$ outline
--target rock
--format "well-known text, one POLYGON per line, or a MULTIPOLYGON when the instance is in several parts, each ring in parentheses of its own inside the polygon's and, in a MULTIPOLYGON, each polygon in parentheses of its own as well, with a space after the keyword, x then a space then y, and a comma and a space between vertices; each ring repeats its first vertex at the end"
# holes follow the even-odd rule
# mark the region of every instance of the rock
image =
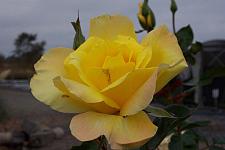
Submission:
POLYGON ((63 129, 59 127, 57 127, 52 129, 46 126, 33 122, 27 120, 23 122, 22 126, 22 130, 19 132, 4 132, 0 133, 0 145, 16 146, 29 147, 34 147, 36 148, 45 146, 52 143, 55 139, 59 139, 63 137, 65 133, 63 129))
POLYGON ((54 131, 53 133, 52 130, 46 130, 44 131, 40 131, 30 135, 29 141, 28 142, 28 146, 31 147, 42 147, 47 145, 54 141, 55 137, 54 131))
POLYGON ((17 145, 23 145, 24 141, 26 141, 26 135, 22 132, 3 132, 1 133, 0 134, 0 145, 8 145, 12 146, 17 145))
POLYGON ((57 127, 52 130, 55 135, 55 138, 58 139, 62 138, 65 134, 64 130, 62 128, 58 127, 57 127))

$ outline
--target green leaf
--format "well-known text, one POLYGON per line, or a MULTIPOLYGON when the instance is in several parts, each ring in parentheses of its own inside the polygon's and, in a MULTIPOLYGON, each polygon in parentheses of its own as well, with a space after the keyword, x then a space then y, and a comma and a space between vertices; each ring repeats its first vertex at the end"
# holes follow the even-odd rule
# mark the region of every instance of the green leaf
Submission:
POLYGON ((183 133, 184 134, 178 133, 174 134, 171 138, 169 145, 169 150, 179 150, 177 149, 182 150, 198 150, 198 148, 199 140, 197 136, 193 130, 189 130, 183 133))
POLYGON ((176 33, 176 36, 178 40, 178 42, 180 46, 183 51, 187 51, 189 46, 192 44, 193 40, 193 33, 192 29, 190 25, 187 26, 182 28, 176 33))
POLYGON ((94 141, 87 141, 89 142, 84 142, 79 146, 74 146, 70 149, 73 150, 99 150, 97 143, 94 141))
POLYGON ((185 131, 181 136, 182 136, 182 141, 184 148, 192 147, 192 149, 195 148, 197 148, 198 144, 198 140, 199 141, 197 136, 194 132, 193 130, 189 130, 185 131))
POLYGON ((169 112, 169 113, 174 115, 177 118, 156 118, 154 121, 154 122, 158 127, 157 133, 150 139, 148 143, 147 143, 149 147, 153 150, 157 148, 158 146, 166 136, 172 133, 176 126, 177 127, 182 122, 190 116, 192 112, 191 111, 190 109, 183 105, 180 105, 174 104, 166 107, 165 110, 169 112))
POLYGON ((189 108, 183 105, 175 104, 171 105, 170 105, 165 108, 167 111, 175 115, 178 119, 174 119, 177 120, 182 119, 186 118, 185 119, 190 116, 192 112, 191 111, 189 108))
POLYGON ((201 42, 196 41, 196 42, 191 45, 190 51, 192 54, 196 54, 201 51, 203 47, 201 42))
POLYGON ((170 142, 168 148, 169 146, 169 150, 183 150, 183 145, 182 140, 180 135, 174 134, 171 138, 170 142))
POLYGON ((196 62, 195 57, 188 51, 189 52, 185 54, 185 57, 188 63, 191 63, 189 64, 194 65, 196 62))
POLYGON ((210 121, 198 121, 194 122, 190 122, 192 123, 187 122, 183 122, 180 127, 182 131, 183 130, 186 130, 195 128, 200 127, 208 126, 210 123, 210 121))
POLYGON ((206 145, 210 145, 208 140, 210 139, 204 135, 202 134, 204 133, 191 129, 187 130, 189 131, 193 131, 192 132, 195 136, 195 138, 198 143, 201 142, 203 144, 204 143, 206 145))
POLYGON ((80 27, 79 13, 76 21, 77 22, 71 22, 72 25, 76 33, 74 39, 73 45, 73 49, 76 50, 81 44, 85 42, 85 38, 82 33, 81 26, 80 27))
POLYGON ((170 118, 174 118, 176 117, 165 110, 165 109, 157 107, 151 106, 150 105, 145 109, 148 113, 149 112, 150 115, 157 117, 165 117, 170 118))

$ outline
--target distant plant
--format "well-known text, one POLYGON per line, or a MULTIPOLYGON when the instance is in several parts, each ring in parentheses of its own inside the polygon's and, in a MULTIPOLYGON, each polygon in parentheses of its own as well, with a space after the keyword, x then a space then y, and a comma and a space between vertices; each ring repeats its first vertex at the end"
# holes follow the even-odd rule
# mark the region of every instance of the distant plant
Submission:
MULTIPOLYGON (((0 96, 0 121, 4 120, 6 118, 6 114, 7 115, 2 103, 1 98, 0 96)), ((2 71, 0 68, 0 81, 6 78, 10 72, 10 70, 6 70, 2 71)))
POLYGON ((13 50, 12 55, 7 58, 6 62, 8 63, 12 70, 12 74, 11 76, 12 78, 16 78, 20 75, 17 75, 19 71, 20 72, 24 73, 25 78, 26 78, 32 75, 33 69, 34 71, 33 66, 41 56, 43 53, 46 42, 44 41, 37 41, 37 34, 23 33, 22 33, 18 35, 18 36, 15 40, 14 44, 15 46, 15 50, 13 50))
POLYGON ((42 53, 44 49, 45 43, 44 41, 39 42, 35 40, 37 40, 37 34, 33 34, 25 33, 26 32, 19 34, 17 38, 16 38, 14 43, 15 47, 15 50, 13 52, 13 56, 18 57, 20 57, 27 53, 31 52, 32 51, 36 51, 42 53))
POLYGON ((5 60, 5 56, 4 55, 0 53, 0 62, 3 62, 5 60))

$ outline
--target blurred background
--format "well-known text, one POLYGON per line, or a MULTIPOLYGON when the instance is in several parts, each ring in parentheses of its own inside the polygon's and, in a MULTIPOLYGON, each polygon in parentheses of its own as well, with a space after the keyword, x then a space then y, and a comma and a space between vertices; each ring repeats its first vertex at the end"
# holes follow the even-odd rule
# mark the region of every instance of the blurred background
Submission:
MULTIPOLYGON (((0 150, 8 148, 1 146, 2 135, 5 138, 5 133, 9 133, 15 137, 13 142, 8 147, 12 149, 24 149, 30 144, 32 148, 35 147, 42 150, 47 150, 68 149, 77 142, 70 134, 68 127, 70 120, 73 115, 57 113, 38 101, 30 94, 29 81, 34 73, 33 65, 47 49, 55 47, 67 47, 72 48, 73 44, 74 30, 70 22, 76 20, 78 9, 79 11, 82 30, 85 36, 88 37, 89 23, 90 18, 103 14, 121 14, 129 17, 134 23, 136 30, 141 28, 138 22, 137 16, 138 8, 138 0, 112 0, 69 0, 65 1, 55 0, 47 0, 43 1, 39 0, 0 0, 0 150), (34 136, 34 140, 32 144, 23 142, 27 137, 20 133, 21 129, 34 136), (48 140, 42 140, 48 136, 48 140)), ((191 80, 185 83, 186 87, 191 86, 203 76, 206 71, 216 68, 211 74, 217 71, 217 75, 212 78, 205 84, 196 87, 188 97, 181 102, 193 107, 198 105, 201 108, 192 119, 204 118, 213 122, 211 126, 206 129, 215 133, 206 132, 210 135, 218 133, 219 134, 225 135, 224 127, 225 125, 221 120, 225 119, 224 115, 225 101, 225 0, 190 0, 186 1, 182 0, 177 0, 179 10, 176 16, 176 27, 178 28, 190 24, 193 30, 195 39, 201 42, 203 47, 202 51, 195 56, 195 61, 194 65, 183 73, 184 78, 191 76, 191 80), (193 74, 190 75, 190 69, 193 74)), ((153 11, 156 17, 156 26, 166 24, 172 30, 172 24, 169 0, 150 0, 149 5, 153 11)), ((142 33, 137 35, 140 41, 144 33, 142 33)))

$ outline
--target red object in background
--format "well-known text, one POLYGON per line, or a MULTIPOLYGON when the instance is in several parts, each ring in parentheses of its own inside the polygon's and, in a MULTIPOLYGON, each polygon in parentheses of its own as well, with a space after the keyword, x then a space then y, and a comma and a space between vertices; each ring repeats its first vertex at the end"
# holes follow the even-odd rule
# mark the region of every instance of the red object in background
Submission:
POLYGON ((174 94, 174 92, 175 90, 183 85, 183 82, 179 79, 175 79, 173 80, 169 83, 161 90, 155 95, 158 97, 163 97, 169 101, 173 103, 180 103, 178 104, 182 103, 182 101, 184 98, 185 97, 189 94, 187 93, 183 93, 183 92, 176 94, 174 94))

